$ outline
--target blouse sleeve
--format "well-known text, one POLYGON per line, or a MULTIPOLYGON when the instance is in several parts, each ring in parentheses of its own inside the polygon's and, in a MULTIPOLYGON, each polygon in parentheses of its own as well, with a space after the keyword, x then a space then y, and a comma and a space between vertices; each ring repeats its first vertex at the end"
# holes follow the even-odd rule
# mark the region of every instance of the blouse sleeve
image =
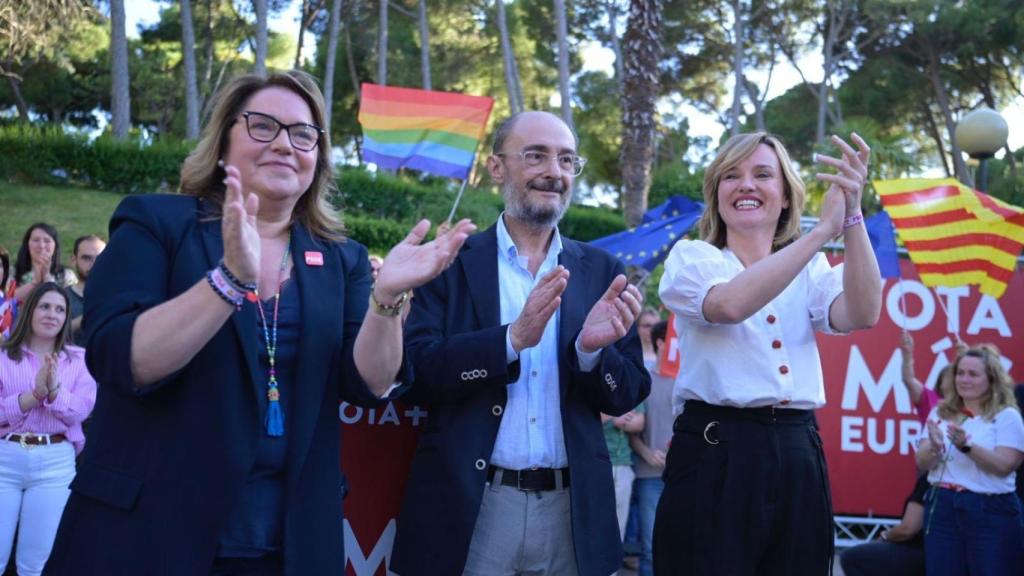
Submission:
POLYGON ((737 263, 725 257, 721 250, 704 241, 681 240, 672 249, 666 261, 665 268, 659 287, 659 295, 663 303, 682 320, 694 324, 704 326, 712 324, 703 315, 703 302, 711 288, 719 284, 726 283, 740 273, 742 269, 737 263))
POLYGON ((86 367, 82 350, 68 352, 65 368, 61 375, 63 381, 54 401, 45 400, 44 404, 56 417, 69 426, 82 422, 88 417, 94 407, 96 396, 96 383, 86 367))
POLYGON ((843 264, 831 267, 824 253, 817 253, 807 266, 808 280, 808 293, 809 313, 813 328, 817 331, 829 334, 844 334, 832 327, 829 320, 830 307, 843 291, 843 264))
POLYGON ((1024 421, 1019 411, 1013 408, 1005 408, 995 417, 996 437, 996 441, 995 445, 998 447, 1002 446, 1009 447, 1024 452, 1024 421))
MULTIPOLYGON (((12 430, 18 429, 28 416, 28 412, 22 412, 19 400, 20 393, 0 376, 0 426, 5 426, 12 430)), ((10 362, 5 352, 0 351, 0 362, 10 362)))

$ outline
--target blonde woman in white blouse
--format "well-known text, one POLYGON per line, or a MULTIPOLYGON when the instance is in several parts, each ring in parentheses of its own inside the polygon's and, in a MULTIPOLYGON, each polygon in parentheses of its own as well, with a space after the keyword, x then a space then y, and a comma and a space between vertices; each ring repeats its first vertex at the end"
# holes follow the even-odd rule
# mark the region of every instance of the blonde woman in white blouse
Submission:
POLYGON ((926 471, 933 488, 927 502, 925 541, 926 570, 929 576, 999 576, 1019 572, 1024 556, 1021 548, 1024 538, 1021 521, 1021 504, 1015 492, 1016 471, 1024 460, 1024 425, 1014 397, 1011 379, 1002 366, 998 350, 990 344, 969 348, 953 363, 954 389, 929 415, 916 456, 919 469, 926 471))
POLYGON ((838 137, 831 139, 841 157, 818 155, 817 161, 838 172, 816 174, 828 186, 818 223, 808 234, 800 235, 800 219, 805 201, 805 188, 780 140, 767 133, 736 135, 723 145, 705 173, 703 192, 707 207, 700 223, 701 240, 679 242, 670 253, 660 287, 661 300, 676 314, 682 361, 673 394, 678 416, 665 471, 665 489, 658 509, 654 541, 655 573, 673 575, 755 575, 829 574, 833 552, 831 506, 824 457, 812 412, 825 404, 823 379, 814 332, 841 333, 874 326, 880 313, 881 287, 879 272, 861 216, 861 196, 870 152, 866 143, 854 133, 855 149, 838 137), (820 250, 839 234, 845 238, 845 265, 832 268, 820 250))

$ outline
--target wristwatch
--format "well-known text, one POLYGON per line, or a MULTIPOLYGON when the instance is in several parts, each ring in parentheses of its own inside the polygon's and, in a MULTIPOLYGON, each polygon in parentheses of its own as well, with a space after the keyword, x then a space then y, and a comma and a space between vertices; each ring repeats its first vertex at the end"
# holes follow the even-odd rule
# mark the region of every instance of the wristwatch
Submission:
POLYGON ((961 452, 965 454, 969 453, 972 449, 972 445, 967 443, 966 443, 962 446, 957 446, 957 449, 961 452))

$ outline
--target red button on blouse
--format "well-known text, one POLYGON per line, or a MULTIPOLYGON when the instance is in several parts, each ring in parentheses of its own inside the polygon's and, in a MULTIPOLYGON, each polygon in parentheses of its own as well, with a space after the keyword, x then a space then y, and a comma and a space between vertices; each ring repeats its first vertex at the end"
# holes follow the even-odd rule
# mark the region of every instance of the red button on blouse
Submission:
POLYGON ((776 321, 776 316, 769 314, 766 319, 769 324, 774 324, 776 321))
POLYGON ((777 340, 773 340, 771 345, 773 349, 778 349, 782 347, 782 343, 781 341, 776 339, 777 340))
POLYGON ((789 369, 787 365, 783 365, 779 367, 779 372, 784 375, 789 373, 789 369))

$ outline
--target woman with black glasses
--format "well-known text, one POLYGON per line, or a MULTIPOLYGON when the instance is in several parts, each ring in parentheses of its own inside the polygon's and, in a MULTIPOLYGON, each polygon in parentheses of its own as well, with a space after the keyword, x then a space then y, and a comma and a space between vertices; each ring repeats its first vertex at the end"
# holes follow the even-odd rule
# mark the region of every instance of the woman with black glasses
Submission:
POLYGON ((365 247, 344 237, 342 224, 325 197, 334 183, 329 137, 322 129, 325 104, 313 78, 301 72, 239 77, 224 89, 200 141, 182 168, 181 195, 128 197, 112 217, 109 245, 96 264, 87 287, 88 362, 100 388, 89 439, 46 574, 339 574, 344 571, 341 502, 344 484, 339 468, 339 399, 367 405, 388 396, 393 381, 409 381, 403 365, 401 310, 410 290, 434 277, 450 262, 474 225, 462 220, 437 240, 421 245, 430 223, 422 221, 389 253, 373 285, 365 247))

